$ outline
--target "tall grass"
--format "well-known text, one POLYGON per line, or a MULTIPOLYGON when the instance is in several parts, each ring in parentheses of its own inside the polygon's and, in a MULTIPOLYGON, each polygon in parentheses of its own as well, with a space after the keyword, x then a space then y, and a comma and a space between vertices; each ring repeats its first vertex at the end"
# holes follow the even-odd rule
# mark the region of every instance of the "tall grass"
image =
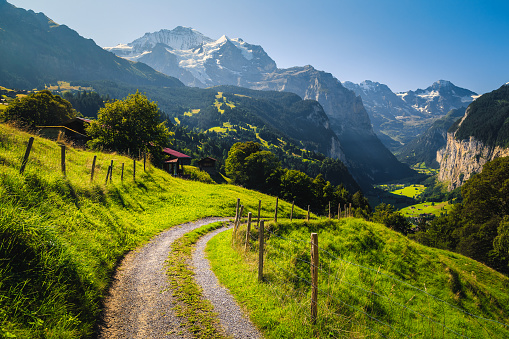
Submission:
MULTIPOLYGON (((214 185, 179 179, 149 165, 144 173, 142 162, 137 162, 135 182, 133 178, 133 159, 113 153, 92 152, 71 148, 67 149, 66 177, 60 171, 60 148, 55 142, 36 137, 24 175, 19 175, 19 168, 30 135, 0 123, 0 337, 37 338, 75 338, 92 337, 102 298, 108 287, 111 275, 118 260, 128 251, 140 246, 154 235, 174 225, 208 216, 234 216, 236 198, 240 198, 247 212, 257 211, 258 199, 262 200, 262 216, 273 216, 275 198, 231 185, 214 185), (111 160, 115 160, 112 182, 105 185, 106 172, 111 160), (90 172, 94 154, 97 158, 94 182, 90 182, 90 172), (121 163, 125 163, 124 182, 120 180, 121 163)), ((279 212, 289 214, 291 205, 281 202, 279 212)), ((297 214, 304 215, 304 211, 298 209, 297 214)))
POLYGON ((257 326, 270 338, 308 338, 312 337, 351 338, 379 337, 392 338, 509 338, 509 279, 479 263, 457 254, 422 246, 380 225, 357 219, 344 219, 340 221, 282 222, 277 224, 269 223, 266 241, 264 279, 262 283, 257 282, 258 235, 255 229, 251 235, 249 251, 244 250, 245 229, 241 229, 235 237, 237 241, 231 246, 231 232, 226 232, 211 240, 207 249, 212 268, 222 282, 248 310, 257 326), (320 250, 318 312, 317 322, 313 325, 310 318, 311 295, 310 260, 310 232, 318 232, 320 250))

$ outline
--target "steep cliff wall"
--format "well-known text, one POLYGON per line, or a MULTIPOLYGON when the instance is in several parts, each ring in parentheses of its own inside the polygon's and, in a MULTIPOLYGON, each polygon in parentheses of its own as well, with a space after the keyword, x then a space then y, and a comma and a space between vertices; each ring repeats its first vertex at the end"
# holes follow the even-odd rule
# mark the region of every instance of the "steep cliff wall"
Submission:
POLYGON ((481 172, 483 165, 495 158, 509 156, 509 83, 493 91, 482 96, 469 105, 463 118, 448 131, 446 148, 437 151, 437 160, 440 164, 439 181, 448 182, 449 191, 459 187, 475 173, 481 172))
POLYGON ((440 165, 440 170, 438 179, 443 182, 448 182, 448 189, 452 190, 460 186, 474 174, 481 172, 484 164, 496 158, 501 157, 509 156, 509 148, 503 148, 499 146, 489 146, 477 140, 473 136, 465 140, 456 140, 453 133, 448 133, 446 147, 437 151, 437 160, 440 165))

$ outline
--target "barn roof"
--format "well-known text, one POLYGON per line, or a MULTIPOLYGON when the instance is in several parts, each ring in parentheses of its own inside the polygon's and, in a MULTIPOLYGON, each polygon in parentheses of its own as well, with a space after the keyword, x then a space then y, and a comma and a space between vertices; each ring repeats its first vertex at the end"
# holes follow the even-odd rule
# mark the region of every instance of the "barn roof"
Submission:
POLYGON ((169 148, 165 148, 161 151, 163 151, 163 153, 179 158, 188 158, 190 159, 191 157, 182 153, 179 152, 171 149, 169 148))
POLYGON ((217 161, 217 160, 211 157, 204 157, 206 158, 202 158, 202 159, 198 161, 199 163, 203 161, 210 160, 217 161))

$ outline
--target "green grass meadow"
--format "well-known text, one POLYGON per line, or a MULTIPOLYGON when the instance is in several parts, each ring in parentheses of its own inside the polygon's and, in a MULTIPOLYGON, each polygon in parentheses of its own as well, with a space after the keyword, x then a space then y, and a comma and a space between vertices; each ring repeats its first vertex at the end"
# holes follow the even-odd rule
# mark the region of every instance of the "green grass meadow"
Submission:
MULTIPOLYGON (((276 198, 231 185, 204 184, 200 182, 175 178, 163 171, 148 165, 145 173, 142 162, 136 162, 136 181, 133 180, 133 160, 122 155, 86 151, 68 147, 66 155, 66 177, 61 172, 59 144, 36 136, 24 175, 18 172, 30 135, 0 123, 0 337, 35 338, 91 338, 99 314, 102 297, 106 293, 115 265, 130 250, 142 245, 155 235, 177 224, 209 216, 234 216, 237 197, 245 207, 245 213, 258 211, 258 199, 262 200, 262 216, 273 216, 276 198), (107 168, 114 159, 112 182, 105 183, 107 168), (97 156, 94 181, 90 179, 93 156, 97 156), (121 168, 124 162, 124 180, 121 182, 121 168)), ((291 204, 279 201, 279 212, 290 214, 291 204)), ((298 208, 295 213, 303 217, 305 212, 298 208)))
POLYGON ((509 279, 477 262, 457 254, 422 246, 380 225, 349 217, 336 222, 327 220, 269 223, 266 241, 264 283, 257 282, 258 245, 256 229, 250 236, 249 250, 244 251, 246 228, 241 228, 236 237, 236 245, 231 245, 232 231, 224 232, 210 241, 207 250, 214 271, 225 286, 231 290, 241 305, 247 309, 256 325, 262 330, 267 338, 393 338, 509 338, 509 315, 509 279), (310 309, 311 302, 310 271, 310 232, 318 233, 319 256, 318 301, 318 317, 315 325, 311 322, 310 309))
POLYGON ((445 214, 452 209, 453 205, 446 201, 447 202, 427 202, 406 207, 400 210, 402 214, 408 217, 417 217, 422 214, 432 214, 438 216, 442 214, 445 214))

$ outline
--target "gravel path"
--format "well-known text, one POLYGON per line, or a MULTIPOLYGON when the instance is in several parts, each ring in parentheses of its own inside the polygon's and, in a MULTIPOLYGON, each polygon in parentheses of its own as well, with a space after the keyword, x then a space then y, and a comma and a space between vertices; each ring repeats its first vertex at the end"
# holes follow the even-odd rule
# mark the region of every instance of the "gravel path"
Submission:
POLYGON ((109 293, 105 300, 102 320, 98 325, 98 339, 131 338, 192 338, 188 332, 180 328, 181 322, 174 314, 172 309, 175 305, 172 299, 172 293, 168 290, 169 286, 165 266, 165 261, 168 257, 169 249, 172 242, 192 230, 209 223, 222 220, 229 220, 224 218, 207 218, 194 222, 186 223, 172 228, 158 235, 142 248, 128 253, 119 266, 113 278, 109 293))
POLYGON ((210 300, 214 307, 214 310, 218 315, 221 324, 227 334, 235 338, 264 338, 261 334, 244 314, 227 289, 219 285, 217 278, 210 269, 209 261, 205 257, 205 246, 210 239, 219 233, 228 229, 226 228, 221 228, 210 233, 200 238, 196 245, 192 258, 193 264, 195 268, 195 278, 197 282, 203 289, 203 294, 206 299, 210 300))

